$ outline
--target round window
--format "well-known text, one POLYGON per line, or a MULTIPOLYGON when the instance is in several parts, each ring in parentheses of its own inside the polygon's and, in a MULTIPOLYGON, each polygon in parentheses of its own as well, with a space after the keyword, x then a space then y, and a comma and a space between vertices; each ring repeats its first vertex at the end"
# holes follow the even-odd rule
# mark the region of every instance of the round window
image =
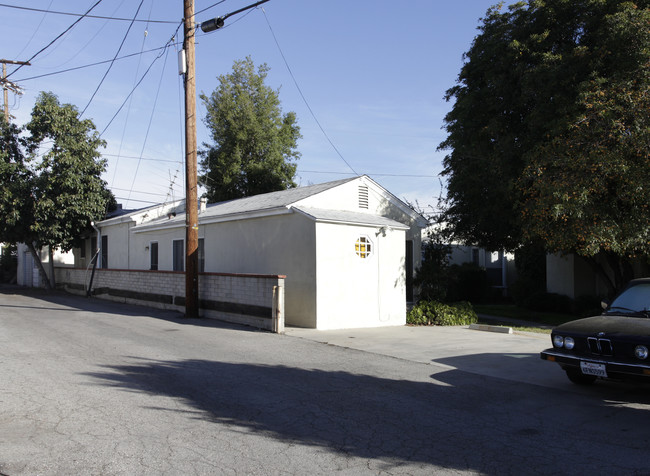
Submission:
POLYGON ((373 245, 371 241, 368 237, 364 236, 360 236, 357 240, 355 244, 355 251, 358 256, 363 259, 369 257, 372 253, 373 249, 373 245))

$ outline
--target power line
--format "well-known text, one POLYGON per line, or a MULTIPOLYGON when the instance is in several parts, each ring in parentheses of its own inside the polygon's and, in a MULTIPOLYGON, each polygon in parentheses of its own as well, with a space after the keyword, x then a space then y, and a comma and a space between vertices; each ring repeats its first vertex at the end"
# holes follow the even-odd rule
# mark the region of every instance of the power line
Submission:
MULTIPOLYGON (((153 103, 149 121, 142 145, 140 155, 142 158, 145 148, 146 144, 153 120, 156 107, 159 96, 160 91, 164 76, 165 68, 167 61, 169 50, 169 48, 165 57, 165 61, 162 68, 159 82, 155 97, 153 103)), ((133 178, 131 186, 131 190, 129 193, 129 197, 130 197, 134 186, 136 181, 138 171, 141 163, 141 159, 139 159, 133 178)))
MULTIPOLYGON (((100 134, 101 137, 103 135, 122 109, 131 96, 147 75, 157 60, 161 58, 164 55, 162 54, 157 55, 142 76, 129 93, 114 115, 112 117, 100 134)), ((175 39, 175 34, 168 42, 165 46, 165 49, 171 45, 175 39)))
MULTIPOLYGON (((393 177, 416 178, 434 178, 439 177, 436 175, 412 174, 402 174, 380 173, 371 173, 369 172, 365 175, 380 177, 393 177)), ((357 175, 356 173, 344 172, 324 171, 302 170, 297 170, 297 173, 311 173, 320 174, 343 175, 357 175)))
MULTIPOLYGON (((142 203, 153 204, 157 204, 160 202, 144 200, 131 199, 127 199, 130 201, 142 203)), ((128 200, 123 197, 119 197, 115 196, 116 200, 128 200)))
MULTIPOLYGON (((85 45, 79 45, 81 46, 76 53, 71 56, 60 65, 60 69, 71 62, 79 55, 83 52, 87 51, 87 47, 93 43, 93 42, 103 31, 111 22, 107 21, 103 21, 101 27, 95 29, 93 36, 85 42, 85 45)), ((113 11, 112 15, 114 15, 127 0, 120 0, 120 2, 113 11)), ((43 18, 44 19, 46 15, 44 15, 43 18)), ((52 54, 52 50, 51 52, 48 54, 52 54)))
MULTIPOLYGON (((161 193, 149 192, 137 191, 138 194, 146 195, 159 196, 167 196, 167 193, 161 193)), ((114 187, 110 187, 112 190, 128 192, 130 193, 132 190, 122 188, 114 187)), ((125 199, 123 200, 127 200, 129 199, 125 199)))
POLYGON ((142 51, 138 53, 133 53, 119 57, 118 57, 113 60, 104 60, 97 62, 85 65, 70 68, 63 70, 20 79, 17 81, 21 82, 30 80, 39 79, 44 77, 51 76, 86 68, 100 65, 108 63, 141 55, 152 52, 166 49, 170 46, 168 41, 168 43, 161 47, 154 48, 147 50, 142 51))
MULTIPOLYGON (((31 57, 27 62, 30 62, 37 56, 48 48, 69 31, 96 7, 103 0, 98 0, 96 3, 74 22, 65 30, 44 47, 31 57)), ((20 66, 6 76, 8 77, 18 71, 24 65, 20 65, 20 66)))
MULTIPOLYGON (((119 21, 132 21, 131 19, 127 18, 81 14, 69 12, 55 11, 47 9, 41 9, 0 3, 0 7, 3 7, 16 9, 30 11, 46 13, 61 15, 81 17, 119 21)), ((159 23, 164 24, 175 24, 179 21, 163 20, 134 20, 138 22, 159 23)))
MULTIPOLYGON (((16 56, 18 57, 22 55, 26 48, 30 45, 36 34, 39 30, 42 24, 46 17, 46 15, 42 15, 40 22, 38 24, 34 30, 30 38, 23 48, 16 56)), ((48 10, 52 4, 54 0, 50 0, 50 2, 48 6, 48 10)))
POLYGON ((114 154, 103 153, 102 156, 109 157, 115 157, 133 159, 149 161, 164 162, 174 163, 175 164, 182 163, 182 160, 161 159, 149 158, 134 156, 130 156, 114 154))
MULTIPOLYGON (((125 135, 128 127, 133 97, 132 95, 129 104, 126 116, 123 127, 122 134, 120 141, 117 158, 114 168, 113 179, 112 177, 111 185, 115 182, 115 178, 119 167, 119 162, 125 135)), ((133 80, 135 85, 139 73, 142 60, 142 56, 139 56, 135 73, 133 80)), ((140 51, 142 52, 144 48, 148 35, 148 28, 149 24, 147 23, 145 27, 145 33, 142 40, 141 47, 140 51)), ((151 15, 151 11, 153 7, 153 3, 152 2, 148 17, 149 19, 151 15)))
POLYGON ((196 12, 195 11, 195 16, 204 12, 208 10, 225 2, 225 0, 221 0, 203 9, 196 12))
POLYGON ((79 117, 83 116, 83 115, 92 102, 92 101, 102 85, 111 69, 125 42, 144 1, 145 0, 141 0, 130 24, 121 42, 119 47, 112 60, 110 64, 88 102, 84 108, 79 115, 79 117))
POLYGON ((320 123, 304 95, 289 65, 272 28, 269 21, 264 8, 262 8, 263 14, 273 38, 288 71, 302 99, 314 120, 326 139, 341 159, 355 175, 359 175, 345 158, 334 144, 320 123))

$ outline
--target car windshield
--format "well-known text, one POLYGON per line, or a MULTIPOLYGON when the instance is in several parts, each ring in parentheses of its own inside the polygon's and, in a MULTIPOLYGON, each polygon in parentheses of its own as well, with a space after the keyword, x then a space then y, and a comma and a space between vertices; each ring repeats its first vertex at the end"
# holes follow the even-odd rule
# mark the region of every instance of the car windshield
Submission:
POLYGON ((642 283, 632 286, 627 289, 616 298, 607 309, 607 313, 611 313, 620 314, 618 313, 629 314, 642 315, 646 317, 650 317, 650 283, 642 283))

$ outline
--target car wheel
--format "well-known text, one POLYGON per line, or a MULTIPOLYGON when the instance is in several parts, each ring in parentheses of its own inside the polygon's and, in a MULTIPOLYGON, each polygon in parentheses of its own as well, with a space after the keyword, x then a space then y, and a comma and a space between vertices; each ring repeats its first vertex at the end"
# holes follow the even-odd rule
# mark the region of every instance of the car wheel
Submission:
POLYGON ((596 376, 582 374, 579 370, 573 369, 567 369, 566 372, 567 376, 571 382, 580 385, 592 385, 597 378, 596 376))

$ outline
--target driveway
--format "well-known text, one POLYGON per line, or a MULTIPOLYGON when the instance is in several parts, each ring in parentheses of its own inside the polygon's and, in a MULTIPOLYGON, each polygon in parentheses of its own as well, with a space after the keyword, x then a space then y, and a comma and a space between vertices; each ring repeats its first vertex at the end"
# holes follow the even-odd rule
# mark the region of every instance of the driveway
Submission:
POLYGON ((537 355, 548 337, 494 334, 461 328, 402 328, 325 332, 291 329, 283 336, 209 320, 183 319, 179 314, 59 294, 50 295, 0 291, 0 474, 5 475, 262 475, 355 475, 647 474, 648 426, 650 422, 650 394, 643 388, 599 384, 585 389, 571 384, 554 365, 541 361, 537 355), (545 377, 557 379, 557 385, 543 384, 545 377))
POLYGON ((286 335, 340 347, 349 348, 415 362, 425 363, 452 370, 456 369, 472 373, 514 381, 557 388, 558 385, 565 386, 566 377, 559 367, 539 359, 539 352, 551 346, 549 334, 526 332, 503 333, 471 329, 467 326, 438 327, 402 326, 397 327, 319 331, 311 329, 287 328, 286 335))

